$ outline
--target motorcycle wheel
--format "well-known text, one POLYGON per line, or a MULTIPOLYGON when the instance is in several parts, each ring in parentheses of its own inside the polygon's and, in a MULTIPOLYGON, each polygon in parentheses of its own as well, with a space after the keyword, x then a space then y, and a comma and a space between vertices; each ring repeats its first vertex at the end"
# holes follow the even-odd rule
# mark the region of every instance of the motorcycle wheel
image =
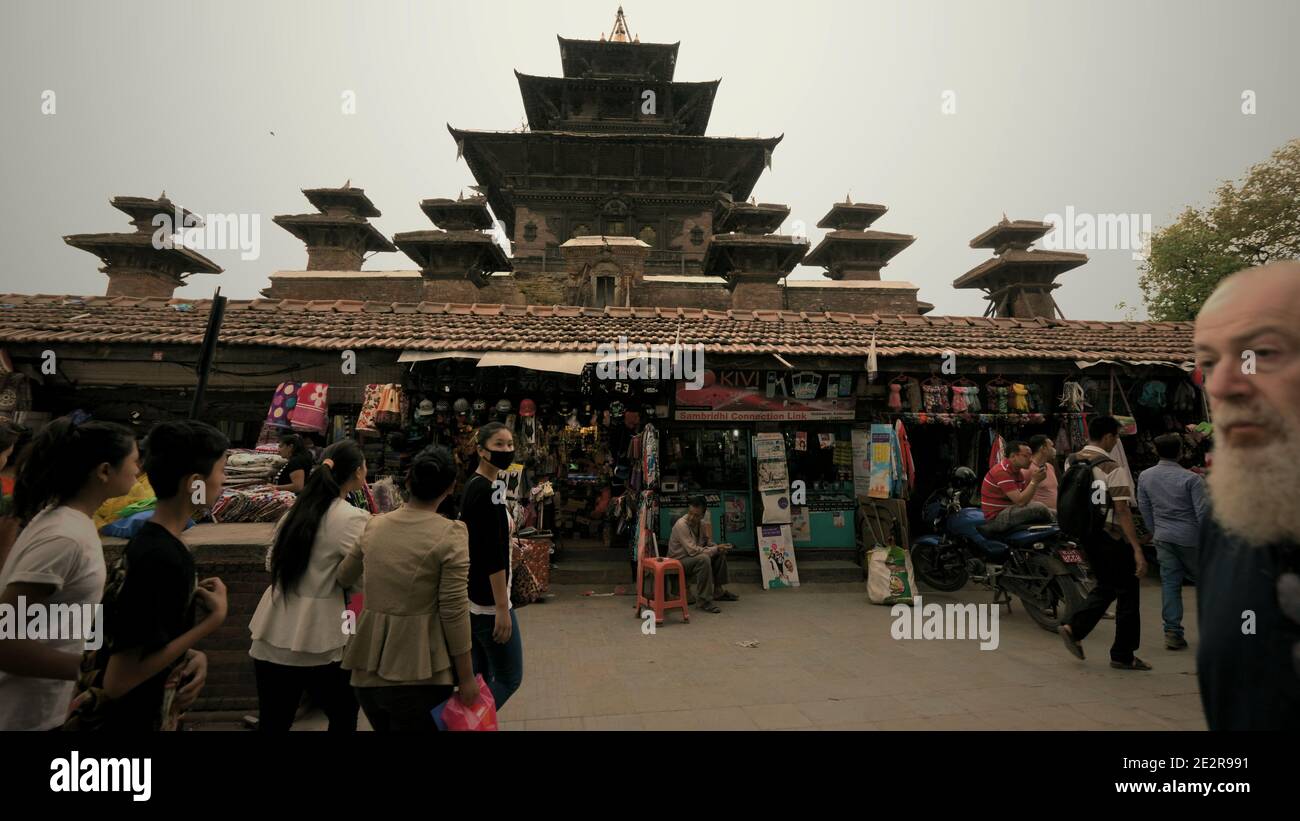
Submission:
POLYGON ((1049 600, 1049 606, 1045 608, 1039 603, 1021 596, 1022 604, 1032 619, 1042 628, 1054 633, 1058 631, 1060 626, 1084 601, 1086 593, 1078 579, 1069 573, 1058 573, 1053 565, 1054 561, 1045 556, 1037 556, 1030 565, 1037 574, 1051 577, 1045 591, 1049 600))
POLYGON ((962 589, 967 583, 969 576, 962 553, 952 548, 925 543, 914 545, 911 551, 913 569, 919 581, 932 590, 940 592, 952 592, 962 589))

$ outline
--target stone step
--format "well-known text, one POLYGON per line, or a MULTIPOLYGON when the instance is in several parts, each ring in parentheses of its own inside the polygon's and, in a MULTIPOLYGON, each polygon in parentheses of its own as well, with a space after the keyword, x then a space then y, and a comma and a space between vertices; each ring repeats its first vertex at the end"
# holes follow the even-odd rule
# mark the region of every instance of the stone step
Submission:
MULTIPOLYGON (((563 559, 551 567, 550 583, 556 585, 608 586, 634 584, 630 562, 623 555, 613 559, 598 560, 594 559, 563 559)), ((852 583, 864 581, 861 565, 846 559, 819 559, 805 558, 800 554, 798 569, 801 582, 814 583, 852 583)), ((761 571, 755 558, 751 555, 733 558, 728 565, 729 576, 739 583, 761 583, 761 571)))

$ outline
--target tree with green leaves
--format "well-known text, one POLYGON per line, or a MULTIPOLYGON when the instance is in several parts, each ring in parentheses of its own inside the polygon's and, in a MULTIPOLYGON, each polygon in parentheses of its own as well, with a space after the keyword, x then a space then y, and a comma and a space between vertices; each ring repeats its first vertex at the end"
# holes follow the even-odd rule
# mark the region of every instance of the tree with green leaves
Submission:
POLYGON ((1238 270, 1279 260, 1300 259, 1300 138, 1278 149, 1267 162, 1253 166, 1239 185, 1227 181, 1216 190, 1217 202, 1205 209, 1189 207, 1171 224, 1153 233, 1139 282, 1151 318, 1160 321, 1193 321, 1201 306, 1222 279, 1238 270))

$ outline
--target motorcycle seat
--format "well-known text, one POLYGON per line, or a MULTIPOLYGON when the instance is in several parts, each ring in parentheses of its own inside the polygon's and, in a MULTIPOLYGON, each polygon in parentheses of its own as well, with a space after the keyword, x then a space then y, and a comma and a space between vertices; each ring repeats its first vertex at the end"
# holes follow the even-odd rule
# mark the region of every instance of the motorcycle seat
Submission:
POLYGON ((1008 533, 1002 534, 1000 538, 1009 542, 1016 543, 1029 542, 1049 538, 1059 533, 1059 528, 1054 525, 1036 525, 1023 528, 1019 528, 1008 533))

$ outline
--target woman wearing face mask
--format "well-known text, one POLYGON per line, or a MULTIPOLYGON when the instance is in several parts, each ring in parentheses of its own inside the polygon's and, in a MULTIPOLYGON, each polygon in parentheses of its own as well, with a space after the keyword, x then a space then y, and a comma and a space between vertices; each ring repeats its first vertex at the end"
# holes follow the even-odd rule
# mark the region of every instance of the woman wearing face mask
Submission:
POLYGON ((510 534, 503 487, 498 491, 495 484, 501 471, 509 467, 514 459, 514 443, 510 429, 499 423, 489 423, 479 428, 476 435, 478 468, 466 485, 462 498, 461 519, 468 529, 470 562, 468 585, 474 672, 484 676, 499 711, 521 684, 523 671, 522 644, 515 615, 510 602, 510 534))

